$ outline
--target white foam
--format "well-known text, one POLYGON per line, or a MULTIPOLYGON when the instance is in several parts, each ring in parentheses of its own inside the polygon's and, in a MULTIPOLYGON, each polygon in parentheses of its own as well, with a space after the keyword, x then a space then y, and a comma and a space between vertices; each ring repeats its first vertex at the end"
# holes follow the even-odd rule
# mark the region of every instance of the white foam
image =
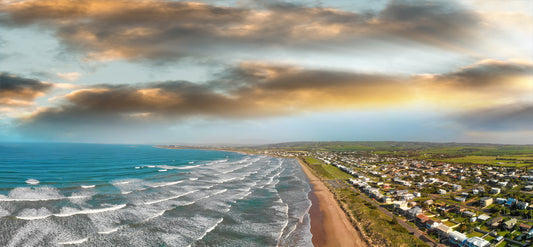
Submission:
POLYGON ((78 211, 74 211, 68 212, 69 210, 66 212, 58 214, 54 214, 54 216, 61 217, 67 217, 75 215, 84 214, 93 214, 105 212, 113 211, 121 209, 127 206, 125 205, 127 204, 119 204, 121 205, 117 205, 110 207, 106 208, 92 209, 86 209, 78 211))
POLYGON ((142 167, 136 166, 135 169, 140 169, 142 167))
POLYGON ((170 169, 177 169, 182 170, 187 169, 191 169, 202 166, 199 163, 198 165, 184 166, 158 166, 159 168, 170 169))
POLYGON ((38 209, 32 208, 28 208, 23 210, 20 215, 22 216, 18 216, 15 218, 26 220, 34 220, 43 219, 51 216, 52 215, 50 211, 46 208, 43 207, 38 209))
POLYGON ((52 216, 61 217, 67 217, 75 215, 84 214, 93 214, 118 210, 125 207, 127 204, 122 204, 106 208, 94 209, 90 209, 78 210, 71 208, 62 208, 63 213, 54 214, 50 214, 49 215, 49 211, 44 208, 38 210, 30 209, 23 211, 23 214, 35 214, 33 215, 26 215, 28 216, 22 215, 16 216, 16 218, 24 220, 37 220, 47 218, 52 216), (47 212, 48 214, 43 214, 43 211, 47 212), (41 215, 34 215, 39 214, 41 215))
POLYGON ((10 215, 10 212, 0 207, 0 217, 2 217, 10 215))
POLYGON ((107 235, 118 231, 120 229, 118 228, 113 228, 113 229, 106 231, 99 231, 98 234, 100 234, 107 235))
POLYGON ((89 239, 87 238, 82 238, 84 239, 75 240, 71 241, 59 242, 56 244, 63 245, 67 245, 80 244, 85 242, 89 239))
POLYGON ((158 170, 158 172, 166 172, 168 170, 166 169, 162 169, 158 170))
POLYGON ((25 182, 28 184, 32 185, 36 185, 40 183, 40 181, 35 179, 27 179, 25 182))
POLYGON ((153 165, 149 165, 146 167, 151 168, 155 168, 157 166, 153 165))
POLYGON ((132 181, 119 181, 121 182, 117 182, 111 183, 114 185, 119 185, 128 184, 132 181))
POLYGON ((29 202, 46 201, 50 201, 68 199, 70 200, 75 199, 80 199, 89 198, 89 196, 73 196, 69 197, 65 197, 45 198, 4 198, 6 197, 0 198, 0 202, 29 202))
POLYGON ((198 180, 198 178, 189 178, 189 180, 193 181, 198 180))
POLYGON ((184 182, 183 180, 179 181, 175 181, 161 184, 156 185, 152 185, 149 187, 155 188, 164 187, 178 184, 184 182))
POLYGON ((195 162, 191 161, 189 162, 187 163, 189 164, 193 164, 195 162))
POLYGON ((182 194, 170 197, 158 200, 146 202, 143 204, 148 205, 149 205, 162 202, 179 198, 195 192, 197 192, 197 190, 193 190, 195 191, 190 191, 182 194))
POLYGON ((87 189, 88 188, 93 188, 96 186, 94 185, 81 185, 81 188, 87 189))
POLYGON ((167 211, 165 210, 163 210, 158 213, 154 215, 149 217, 142 221, 145 222, 161 216, 167 211))
POLYGON ((216 223, 205 231, 201 236, 196 239, 197 241, 203 239, 207 234, 215 229, 219 224, 223 222, 223 218, 220 218, 216 223))

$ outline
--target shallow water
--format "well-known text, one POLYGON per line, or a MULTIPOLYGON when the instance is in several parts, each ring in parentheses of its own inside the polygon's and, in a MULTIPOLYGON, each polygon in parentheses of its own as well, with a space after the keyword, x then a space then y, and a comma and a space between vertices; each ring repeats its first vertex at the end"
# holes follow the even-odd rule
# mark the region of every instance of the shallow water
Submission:
POLYGON ((91 246, 311 246, 310 221, 308 211, 311 204, 307 196, 310 189, 307 179, 295 160, 218 151, 161 149, 144 146, 71 144, 0 144, 0 246, 56 246, 66 245, 91 246))

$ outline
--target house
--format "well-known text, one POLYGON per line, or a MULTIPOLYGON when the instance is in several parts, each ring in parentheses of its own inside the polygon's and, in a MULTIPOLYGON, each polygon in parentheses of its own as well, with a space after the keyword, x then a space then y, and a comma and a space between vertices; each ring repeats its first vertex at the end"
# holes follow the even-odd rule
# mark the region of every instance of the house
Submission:
POLYGON ((420 214, 418 215, 417 215, 415 220, 416 220, 417 225, 422 226, 424 226, 427 221, 431 219, 424 214, 420 214))
POLYGON ((463 186, 454 184, 453 186, 452 184, 452 188, 454 191, 458 191, 462 189, 462 187, 463 186))
POLYGON ((381 202, 386 204, 390 204, 392 203, 392 199, 389 197, 385 196, 381 198, 381 202))
POLYGON ((463 246, 464 241, 468 239, 467 236, 461 233, 456 231, 453 231, 449 233, 449 241, 452 245, 453 244, 460 246, 463 246))
POLYGON ((473 195, 475 195, 479 194, 479 190, 475 189, 473 189, 472 192, 473 195))
POLYGON ((517 200, 513 198, 507 198, 509 199, 505 202, 505 206, 510 207, 514 206, 516 204, 517 200))
POLYGON ((493 194, 497 194, 501 193, 501 189, 499 188, 491 188, 491 189, 490 193, 493 194))
POLYGON ((436 229, 437 233, 440 238, 447 238, 452 230, 451 228, 444 224, 440 224, 440 225, 436 227, 436 229))
POLYGON ((430 230, 434 230, 437 227, 443 223, 439 220, 435 220, 431 219, 427 221, 426 221, 425 225, 426 225, 425 227, 430 230))
POLYGON ((438 194, 446 194, 447 193, 446 190, 442 189, 439 189, 438 192, 438 194))
POLYGON ((530 205, 528 204, 530 203, 522 201, 518 201, 517 203, 516 201, 516 208, 518 209, 522 209, 520 210, 528 209, 526 208, 530 205))
POLYGON ((478 220, 482 221, 486 221, 486 220, 490 219, 490 216, 489 216, 485 214, 481 214, 483 215, 478 216, 478 220))
POLYGON ((501 217, 495 217, 491 219, 486 222, 486 225, 492 228, 497 228, 503 220, 503 218, 501 217))
POLYGON ((460 197, 456 196, 458 197, 454 197, 455 200, 461 202, 465 202, 466 200, 466 198, 464 197, 460 197))
POLYGON ((462 214, 463 217, 467 217, 470 218, 475 216, 476 214, 474 212, 468 211, 464 211, 462 214))
POLYGON ((486 207, 492 204, 493 203, 493 199, 489 197, 483 197, 479 200, 481 201, 479 202, 481 207, 486 207))
POLYGON ((507 200, 508 199, 502 198, 496 198, 495 203, 498 204, 504 204, 507 200))
POLYGON ((516 224, 517 223, 517 219, 515 218, 513 218, 503 223, 503 227, 507 230, 511 230, 516 224))
POLYGON ((464 245, 462 246, 469 247, 486 247, 490 246, 490 242, 479 237, 471 237, 473 238, 468 238, 468 239, 464 241, 464 245))
POLYGON ((519 226, 519 230, 522 231, 528 231, 530 230, 532 226, 524 223, 520 223, 519 226))
POLYGON ((410 218, 415 218, 417 215, 422 214, 422 209, 420 207, 416 206, 408 210, 407 215, 410 218))

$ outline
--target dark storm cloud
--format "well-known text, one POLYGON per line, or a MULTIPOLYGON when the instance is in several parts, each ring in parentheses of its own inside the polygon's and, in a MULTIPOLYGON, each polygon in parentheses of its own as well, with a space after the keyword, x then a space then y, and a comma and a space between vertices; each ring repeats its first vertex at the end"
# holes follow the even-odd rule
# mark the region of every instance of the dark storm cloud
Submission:
POLYGON ((255 49, 259 47, 283 47, 291 49, 326 43, 330 45, 357 47, 359 42, 364 43, 375 39, 391 42, 415 41, 448 49, 465 49, 469 40, 476 35, 479 24, 475 15, 457 6, 452 1, 432 1, 426 2, 392 1, 378 14, 357 13, 322 7, 311 7, 287 3, 266 4, 261 8, 231 7, 220 7, 206 4, 157 0, 141 1, 102 1, 32 0, 15 3, 4 3, 0 8, 3 13, 1 23, 6 26, 17 27, 37 24, 55 31, 57 37, 70 49, 86 53, 87 59, 100 60, 127 59, 132 60, 145 59, 153 61, 173 60, 191 56, 212 56, 214 52, 228 52, 232 50, 255 49))
POLYGON ((27 105, 31 104, 36 97, 40 96, 51 88, 52 84, 42 82, 38 80, 19 77, 14 75, 5 72, 0 74, 0 105, 16 106, 21 105, 27 105))

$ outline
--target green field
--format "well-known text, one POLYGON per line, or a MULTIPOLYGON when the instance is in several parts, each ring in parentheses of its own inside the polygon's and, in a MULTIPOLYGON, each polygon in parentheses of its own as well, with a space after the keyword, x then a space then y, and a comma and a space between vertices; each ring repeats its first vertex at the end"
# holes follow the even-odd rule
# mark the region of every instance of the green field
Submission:
POLYGON ((350 189, 335 189, 334 192, 343 204, 346 205, 348 211, 360 224, 368 236, 380 246, 428 246, 427 244, 412 235, 410 235, 408 231, 392 219, 375 207, 363 199, 350 189))
POLYGON ((292 143, 287 143, 273 144, 246 148, 249 150, 303 151, 316 152, 351 152, 360 154, 371 153, 378 154, 383 156, 402 157, 407 157, 415 159, 437 162, 454 163, 470 165, 483 165, 506 166, 520 167, 527 166, 533 166, 533 145, 509 145, 487 144, 447 143, 405 142, 296 142, 292 143))
POLYGON ((326 179, 346 179, 353 178, 352 176, 342 171, 338 168, 332 165, 323 164, 323 163, 316 159, 311 157, 305 157, 304 159, 306 163, 310 165, 319 175, 326 179))
POLYGON ((436 158, 438 159, 432 158, 426 160, 437 161, 449 163, 471 164, 480 165, 508 166, 513 166, 520 167, 524 166, 533 165, 533 157, 528 155, 524 155, 520 156, 516 155, 505 155, 501 156, 469 156, 450 158, 436 158))

